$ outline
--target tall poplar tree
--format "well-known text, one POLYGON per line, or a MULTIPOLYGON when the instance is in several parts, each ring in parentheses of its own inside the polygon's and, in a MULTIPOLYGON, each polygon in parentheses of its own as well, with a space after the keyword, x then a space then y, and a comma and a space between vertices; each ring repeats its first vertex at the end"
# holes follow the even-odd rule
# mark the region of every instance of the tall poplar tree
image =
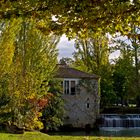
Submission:
POLYGON ((75 46, 76 50, 74 54, 74 57, 76 61, 76 65, 80 67, 86 71, 89 72, 93 72, 97 74, 99 73, 99 69, 100 70, 102 65, 105 65, 109 63, 109 55, 108 38, 106 36, 102 35, 101 31, 100 33, 96 34, 92 33, 91 37, 86 39, 82 38, 78 38, 76 41, 75 46))
MULTIPOLYGON (((48 82, 52 79, 55 68, 57 61, 57 56, 58 52, 57 51, 56 46, 59 40, 59 36, 57 36, 52 33, 48 35, 44 35, 41 31, 36 28, 36 25, 33 20, 21 19, 19 26, 19 30, 15 30, 16 35, 12 39, 12 44, 10 41, 9 45, 12 49, 12 55, 4 54, 3 57, 6 58, 7 56, 10 57, 10 61, 8 69, 8 73, 6 70, 4 78, 6 77, 6 86, 8 99, 8 103, 4 105, 0 113, 7 112, 12 114, 9 116, 7 116, 7 120, 3 120, 11 123, 15 124, 19 127, 34 128, 42 127, 42 123, 39 123, 39 118, 41 114, 40 110, 41 108, 38 103, 39 100, 44 98, 45 95, 47 95, 49 88, 48 82)), ((7 32, 7 27, 11 26, 12 22, 10 20, 8 25, 4 27, 3 32, 2 39, 8 31, 7 32)), ((1 44, 0 48, 4 47, 1 44)), ((12 35, 10 33, 10 38, 12 35)), ((5 42, 9 40, 7 39, 5 42)), ((10 50, 7 51, 10 52, 10 50)))
POLYGON ((76 46, 75 44, 76 50, 75 54, 74 52, 75 63, 75 67, 81 70, 91 73, 99 75, 101 78, 100 84, 101 88, 100 87, 101 93, 101 107, 103 107, 112 103, 115 97, 113 90, 113 85, 111 75, 112 74, 111 70, 112 70, 111 66, 109 62, 109 53, 108 38, 101 33, 103 32, 101 32, 97 34, 92 33, 92 37, 91 35, 90 38, 84 39, 84 38, 76 40, 76 46))

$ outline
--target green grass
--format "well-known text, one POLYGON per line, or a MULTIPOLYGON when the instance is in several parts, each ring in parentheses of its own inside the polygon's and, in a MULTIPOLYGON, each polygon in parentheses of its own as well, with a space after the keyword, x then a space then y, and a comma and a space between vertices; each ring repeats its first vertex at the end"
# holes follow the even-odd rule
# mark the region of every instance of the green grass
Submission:
POLYGON ((23 134, 12 134, 4 133, 0 133, 0 140, 140 140, 140 138, 138 137, 134 138, 136 137, 121 137, 123 138, 119 137, 102 137, 86 136, 49 136, 49 135, 38 132, 27 132, 23 134))

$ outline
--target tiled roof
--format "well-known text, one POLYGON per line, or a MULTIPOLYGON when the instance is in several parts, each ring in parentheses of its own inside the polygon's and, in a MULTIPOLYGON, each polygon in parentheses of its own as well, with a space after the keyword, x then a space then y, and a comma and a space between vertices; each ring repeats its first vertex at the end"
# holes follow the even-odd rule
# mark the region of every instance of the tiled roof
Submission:
POLYGON ((66 65, 60 65, 62 64, 58 65, 58 69, 56 73, 55 77, 60 78, 86 78, 97 79, 100 77, 94 74, 91 74, 78 70, 74 68, 72 68, 66 65))

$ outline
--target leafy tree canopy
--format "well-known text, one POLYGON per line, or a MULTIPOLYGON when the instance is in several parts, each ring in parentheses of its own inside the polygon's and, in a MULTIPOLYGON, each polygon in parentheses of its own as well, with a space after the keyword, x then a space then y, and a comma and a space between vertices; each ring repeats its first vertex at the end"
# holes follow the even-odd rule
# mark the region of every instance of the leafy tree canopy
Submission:
POLYGON ((130 30, 128 25, 132 22, 136 24, 139 24, 140 20, 139 13, 140 5, 140 1, 138 0, 83 0, 54 0, 56 1, 48 0, 1 0, 0 3, 0 18, 3 19, 9 19, 13 17, 25 17, 32 18, 38 21, 43 19, 49 21, 48 28, 50 30, 61 32, 65 32, 70 38, 78 33, 90 32, 92 31, 96 32, 100 30, 104 30, 105 32, 109 32, 113 33, 117 31, 119 31, 123 33, 130 30), (52 17, 55 17, 55 20, 52 19, 52 17))
POLYGON ((45 35, 36 28, 36 25, 33 20, 27 20, 20 18, 15 19, 1 22, 0 27, 0 60, 1 58, 0 65, 0 101, 0 122, 2 123, 4 122, 10 125, 15 125, 22 128, 24 127, 30 129, 38 129, 44 126, 42 124, 40 121, 40 116, 42 115, 41 110, 47 104, 49 100, 48 95, 50 85, 48 83, 52 78, 56 68, 57 58, 58 53, 56 47, 60 37, 53 34, 45 35))

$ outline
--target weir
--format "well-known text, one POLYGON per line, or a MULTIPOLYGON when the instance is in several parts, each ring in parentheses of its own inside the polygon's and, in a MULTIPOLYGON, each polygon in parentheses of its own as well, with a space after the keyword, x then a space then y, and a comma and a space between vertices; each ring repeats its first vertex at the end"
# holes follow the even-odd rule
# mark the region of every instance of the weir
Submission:
POLYGON ((99 128, 101 129, 105 129, 105 128, 109 129, 109 128, 111 129, 120 128, 124 129, 122 128, 140 128, 140 114, 124 114, 126 115, 122 114, 101 114, 100 117, 100 123, 99 128))

